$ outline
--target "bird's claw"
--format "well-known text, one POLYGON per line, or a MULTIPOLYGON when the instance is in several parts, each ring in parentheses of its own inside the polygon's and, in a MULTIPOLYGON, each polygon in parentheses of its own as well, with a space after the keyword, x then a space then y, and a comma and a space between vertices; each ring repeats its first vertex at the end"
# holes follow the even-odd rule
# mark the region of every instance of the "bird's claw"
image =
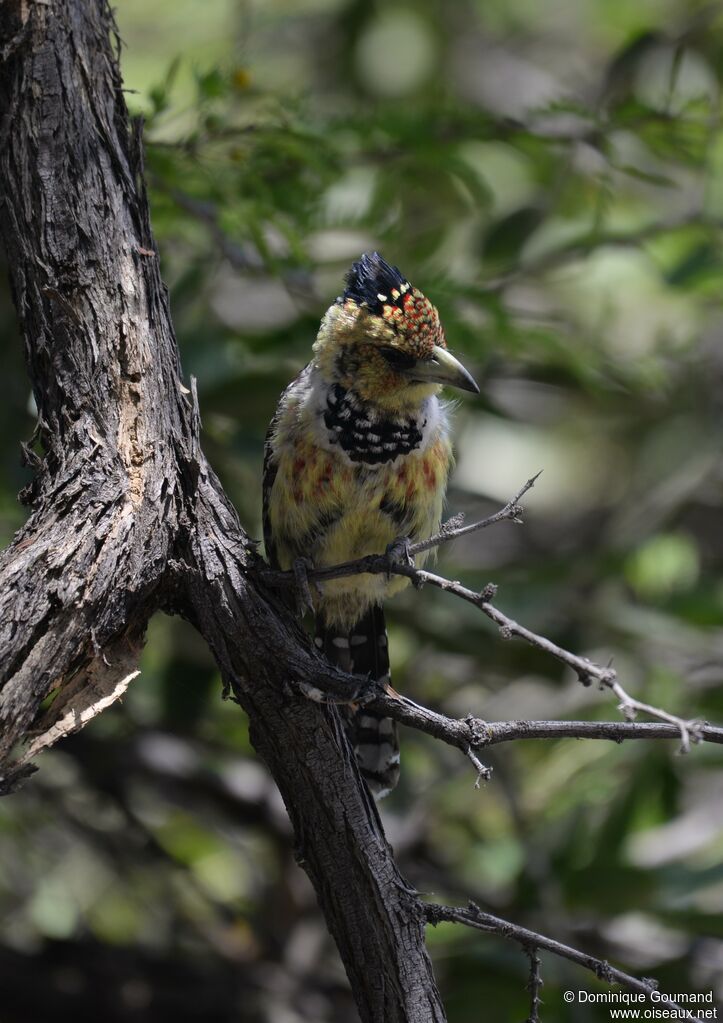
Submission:
POLYGON ((295 591, 298 616, 303 617, 307 610, 313 610, 314 606, 313 597, 308 576, 309 570, 314 568, 312 562, 308 559, 302 557, 295 559, 293 565, 293 569, 295 580, 295 591))
MULTIPOLYGON (((387 546, 385 553, 387 563, 390 567, 396 564, 401 564, 410 567, 414 567, 414 560, 410 552, 411 542, 409 537, 399 537, 387 546)), ((391 570, 387 573, 391 577, 391 570)))

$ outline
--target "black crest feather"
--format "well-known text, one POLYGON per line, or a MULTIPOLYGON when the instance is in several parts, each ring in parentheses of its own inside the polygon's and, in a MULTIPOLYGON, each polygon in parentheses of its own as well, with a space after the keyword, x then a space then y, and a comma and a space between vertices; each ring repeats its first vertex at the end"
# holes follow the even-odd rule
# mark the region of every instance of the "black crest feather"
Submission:
POLYGON ((401 285, 408 283, 399 269, 387 263, 378 252, 364 253, 360 259, 352 265, 345 278, 346 287, 342 299, 351 298, 359 304, 365 304, 372 312, 379 313, 385 301, 378 296, 382 295, 389 299, 392 288, 400 289, 401 285))

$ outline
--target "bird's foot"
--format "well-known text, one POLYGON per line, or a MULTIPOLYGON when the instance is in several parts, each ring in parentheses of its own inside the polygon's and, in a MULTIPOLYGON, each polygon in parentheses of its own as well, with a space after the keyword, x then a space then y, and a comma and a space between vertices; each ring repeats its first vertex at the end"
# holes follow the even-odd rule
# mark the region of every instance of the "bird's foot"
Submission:
MULTIPOLYGON (((410 567, 414 567, 414 559, 410 552, 411 542, 410 537, 399 537, 387 546, 385 553, 387 563, 390 567, 396 564, 401 564, 410 567)), ((391 578, 392 573, 390 569, 388 573, 389 578, 391 578)))
POLYGON ((297 610, 299 617, 303 617, 307 610, 314 610, 314 604, 313 597, 308 575, 309 571, 313 569, 313 563, 307 558, 300 557, 294 560, 293 565, 293 569, 295 580, 295 590, 297 610))

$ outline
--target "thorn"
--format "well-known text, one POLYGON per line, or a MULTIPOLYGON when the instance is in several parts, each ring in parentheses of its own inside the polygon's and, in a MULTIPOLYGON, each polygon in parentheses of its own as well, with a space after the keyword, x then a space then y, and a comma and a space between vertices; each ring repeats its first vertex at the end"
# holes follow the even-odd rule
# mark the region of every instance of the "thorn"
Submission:
POLYGON ((466 749, 466 754, 477 771, 477 776, 474 785, 475 789, 479 789, 481 780, 490 781, 492 776, 492 768, 483 764, 477 757, 473 751, 471 745, 466 749))

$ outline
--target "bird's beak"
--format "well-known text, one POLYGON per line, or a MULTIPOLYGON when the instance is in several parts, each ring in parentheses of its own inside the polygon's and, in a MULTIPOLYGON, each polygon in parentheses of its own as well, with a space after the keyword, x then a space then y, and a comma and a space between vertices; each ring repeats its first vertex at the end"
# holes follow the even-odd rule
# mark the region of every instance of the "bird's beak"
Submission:
POLYGON ((448 351, 440 346, 434 346, 431 357, 417 362, 413 369, 409 369, 409 376, 416 382, 425 382, 442 384, 477 394, 481 392, 474 379, 462 364, 448 351))

